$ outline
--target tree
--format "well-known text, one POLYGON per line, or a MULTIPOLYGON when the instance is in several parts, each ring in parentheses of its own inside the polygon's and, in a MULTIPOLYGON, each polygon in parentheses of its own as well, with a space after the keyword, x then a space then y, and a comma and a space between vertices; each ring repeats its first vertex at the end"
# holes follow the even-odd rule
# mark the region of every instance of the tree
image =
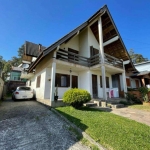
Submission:
POLYGON ((9 61, 12 66, 16 67, 20 65, 22 61, 22 59, 15 56, 14 55, 10 61, 9 61))
POLYGON ((24 52, 25 46, 23 45, 19 48, 18 53, 19 58, 21 58, 21 60, 24 52))
POLYGON ((144 58, 141 54, 137 54, 133 52, 135 51, 132 49, 131 49, 129 51, 130 58, 131 58, 133 63, 139 63, 148 61, 148 58, 144 58))
POLYGON ((22 62, 22 58, 24 51, 25 47, 23 44, 18 50, 18 57, 14 56, 13 56, 11 60, 5 61, 3 58, 3 56, 0 56, 0 75, 3 70, 4 73, 4 78, 6 79, 8 76, 8 74, 11 70, 12 66, 16 67, 20 65, 22 62))
POLYGON ((3 56, 0 56, 0 72, 3 71, 4 66, 6 63, 6 62, 3 58, 3 56))

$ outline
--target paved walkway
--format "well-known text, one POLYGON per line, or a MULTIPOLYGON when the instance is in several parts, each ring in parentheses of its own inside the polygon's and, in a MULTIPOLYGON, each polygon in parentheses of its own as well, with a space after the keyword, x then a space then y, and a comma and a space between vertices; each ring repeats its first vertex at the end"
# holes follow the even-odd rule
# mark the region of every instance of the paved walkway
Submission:
POLYGON ((26 101, 14 102, 10 100, 6 100, 8 101, 3 102, 1 106, 0 107, 0 150, 55 150, 88 150, 89 148, 84 146, 76 140, 72 134, 70 133, 68 124, 55 114, 46 107, 42 105, 35 101, 26 101))
POLYGON ((98 108, 104 110, 109 111, 114 114, 128 118, 134 120, 138 122, 143 123, 149 126, 150 126, 150 112, 148 112, 140 110, 128 108, 127 107, 125 108, 112 109, 106 108, 107 109, 103 108, 98 108))

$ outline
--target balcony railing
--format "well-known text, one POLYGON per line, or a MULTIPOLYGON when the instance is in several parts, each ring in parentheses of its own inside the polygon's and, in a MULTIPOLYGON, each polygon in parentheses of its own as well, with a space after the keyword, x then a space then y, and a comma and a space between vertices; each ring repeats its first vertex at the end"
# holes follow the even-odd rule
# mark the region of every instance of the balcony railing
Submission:
MULTIPOLYGON (((101 63, 101 57, 100 53, 93 56, 89 58, 81 56, 78 54, 73 53, 62 49, 59 49, 58 53, 57 51, 57 55, 56 59, 73 63, 85 66, 90 67, 101 63)), ((119 68, 123 68, 123 61, 114 57, 111 56, 107 54, 105 54, 105 59, 104 57, 105 64, 111 65, 119 68)))

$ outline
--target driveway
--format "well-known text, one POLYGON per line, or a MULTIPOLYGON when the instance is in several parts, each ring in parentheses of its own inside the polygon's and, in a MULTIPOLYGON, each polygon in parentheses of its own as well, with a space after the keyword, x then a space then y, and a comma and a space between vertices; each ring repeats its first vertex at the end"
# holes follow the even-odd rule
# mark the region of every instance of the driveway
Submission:
POLYGON ((35 101, 24 101, 14 102, 10 100, 5 100, 0 107, 0 150, 14 150, 12 149, 19 150, 68 150, 66 149, 73 150, 87 150, 88 148, 80 144, 69 131, 67 123, 65 122, 61 119, 55 114, 46 107, 43 105, 35 101))

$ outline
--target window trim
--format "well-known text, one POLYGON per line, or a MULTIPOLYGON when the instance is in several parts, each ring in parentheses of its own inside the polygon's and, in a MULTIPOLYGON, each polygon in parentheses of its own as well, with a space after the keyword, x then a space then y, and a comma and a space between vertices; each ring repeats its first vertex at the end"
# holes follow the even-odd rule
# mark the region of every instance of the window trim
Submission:
POLYGON ((70 75, 66 74, 56 73, 55 76, 55 87, 58 87, 56 86, 61 87, 65 87, 66 88, 70 87, 70 75), (61 83, 61 77, 64 76, 66 77, 66 86, 62 86, 61 83))

